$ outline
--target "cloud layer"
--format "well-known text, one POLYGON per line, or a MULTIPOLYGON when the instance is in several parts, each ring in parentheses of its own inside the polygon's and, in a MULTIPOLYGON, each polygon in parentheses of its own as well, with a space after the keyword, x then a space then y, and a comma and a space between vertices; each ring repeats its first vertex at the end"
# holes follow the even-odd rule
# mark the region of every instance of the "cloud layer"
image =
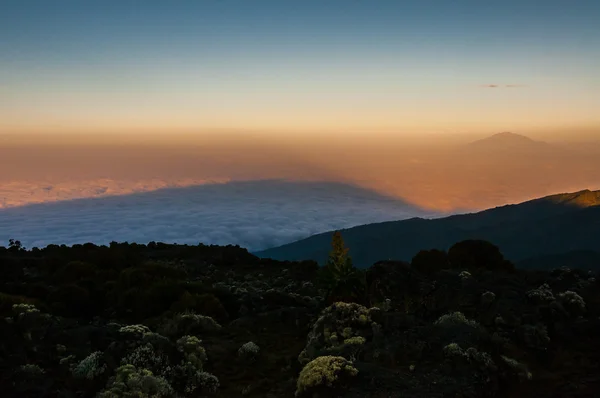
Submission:
POLYGON ((183 188, 170 188, 149 192, 126 195, 38 204, 0 210, 0 244, 6 244, 9 238, 19 239, 27 247, 43 247, 49 244, 73 244, 90 242, 104 245, 114 240, 144 243, 155 241, 195 244, 236 244, 254 251, 291 242, 320 232, 368 223, 431 215, 398 200, 382 196, 371 191, 338 183, 310 182, 255 181, 205 185, 183 188))
POLYGON ((169 180, 159 179, 144 179, 133 181, 104 178, 99 179, 80 181, 64 181, 54 182, 43 181, 39 182, 23 181, 13 181, 0 183, 0 209, 39 203, 44 203, 78 199, 104 197, 154 191, 159 189, 184 187, 200 185, 210 183, 223 183, 229 180, 223 179, 218 181, 214 179, 208 180, 193 178, 169 180))

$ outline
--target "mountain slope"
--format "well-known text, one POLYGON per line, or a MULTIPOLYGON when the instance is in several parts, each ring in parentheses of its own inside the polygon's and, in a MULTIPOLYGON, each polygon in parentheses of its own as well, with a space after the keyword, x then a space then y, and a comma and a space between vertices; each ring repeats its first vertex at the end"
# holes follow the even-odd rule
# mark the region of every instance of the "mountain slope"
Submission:
MULTIPOLYGON (((498 245, 508 259, 518 261, 537 256, 562 253, 577 250, 596 250, 600 248, 600 192, 587 190, 574 193, 555 195, 518 204, 505 206, 471 214, 466 214, 431 220, 416 218, 407 220, 370 224, 343 230, 343 235, 356 265, 366 267, 379 260, 387 259, 410 260, 419 250, 434 248, 447 250, 452 244, 465 239, 484 239, 498 245)), ((256 253, 257 256, 288 260, 303 259, 313 259, 323 263, 328 255, 331 231, 293 243, 256 253)))

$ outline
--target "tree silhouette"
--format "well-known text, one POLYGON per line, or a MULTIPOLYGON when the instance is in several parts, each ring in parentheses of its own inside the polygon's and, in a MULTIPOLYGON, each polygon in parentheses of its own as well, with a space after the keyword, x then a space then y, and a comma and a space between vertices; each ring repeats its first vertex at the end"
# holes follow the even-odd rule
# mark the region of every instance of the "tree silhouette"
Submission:
POLYGON ((22 249, 25 250, 25 248, 24 248, 19 240, 9 239, 9 249, 11 249, 14 251, 18 251, 22 249))
POLYGON ((327 299, 329 302, 338 301, 355 301, 363 296, 365 288, 364 274, 353 266, 351 258, 348 253, 349 251, 345 244, 340 231, 335 231, 332 237, 331 247, 332 247, 327 264, 323 268, 321 272, 321 283, 327 292, 327 299))
POLYGON ((327 265, 332 267, 340 272, 346 271, 352 267, 352 262, 350 256, 348 255, 349 249, 345 245, 344 241, 342 237, 341 232, 335 231, 332 237, 332 241, 331 243, 332 249, 329 255, 329 259, 327 265))

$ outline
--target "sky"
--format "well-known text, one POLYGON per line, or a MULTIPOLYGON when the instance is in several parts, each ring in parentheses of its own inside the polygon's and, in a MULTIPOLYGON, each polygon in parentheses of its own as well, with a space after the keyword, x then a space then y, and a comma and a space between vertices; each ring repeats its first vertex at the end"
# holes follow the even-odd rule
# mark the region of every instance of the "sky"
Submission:
POLYGON ((543 135, 600 131, 600 106, 600 2, 594 0, 562 1, 503 1, 499 2, 430 0, 408 1, 179 1, 70 1, 4 0, 0 5, 0 134, 161 134, 245 131, 268 133, 281 138, 317 134, 446 134, 510 131, 543 135))

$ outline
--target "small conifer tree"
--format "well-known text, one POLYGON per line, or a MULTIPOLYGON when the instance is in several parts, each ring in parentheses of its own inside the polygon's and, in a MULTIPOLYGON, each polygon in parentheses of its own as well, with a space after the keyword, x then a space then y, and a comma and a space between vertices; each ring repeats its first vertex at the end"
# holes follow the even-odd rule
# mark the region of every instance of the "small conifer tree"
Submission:
POLYGON ((333 235, 331 245, 332 249, 329 255, 327 266, 332 267, 336 271, 340 273, 347 272, 353 268, 351 258, 348 254, 349 250, 345 245, 342 235, 339 231, 335 231, 333 235))
POLYGON ((345 244, 340 231, 335 231, 332 237, 331 250, 328 261, 321 271, 321 283, 328 293, 328 297, 330 301, 343 300, 354 301, 361 296, 361 291, 364 290, 364 285, 362 275, 353 265, 351 258, 348 253, 349 251, 345 244))

